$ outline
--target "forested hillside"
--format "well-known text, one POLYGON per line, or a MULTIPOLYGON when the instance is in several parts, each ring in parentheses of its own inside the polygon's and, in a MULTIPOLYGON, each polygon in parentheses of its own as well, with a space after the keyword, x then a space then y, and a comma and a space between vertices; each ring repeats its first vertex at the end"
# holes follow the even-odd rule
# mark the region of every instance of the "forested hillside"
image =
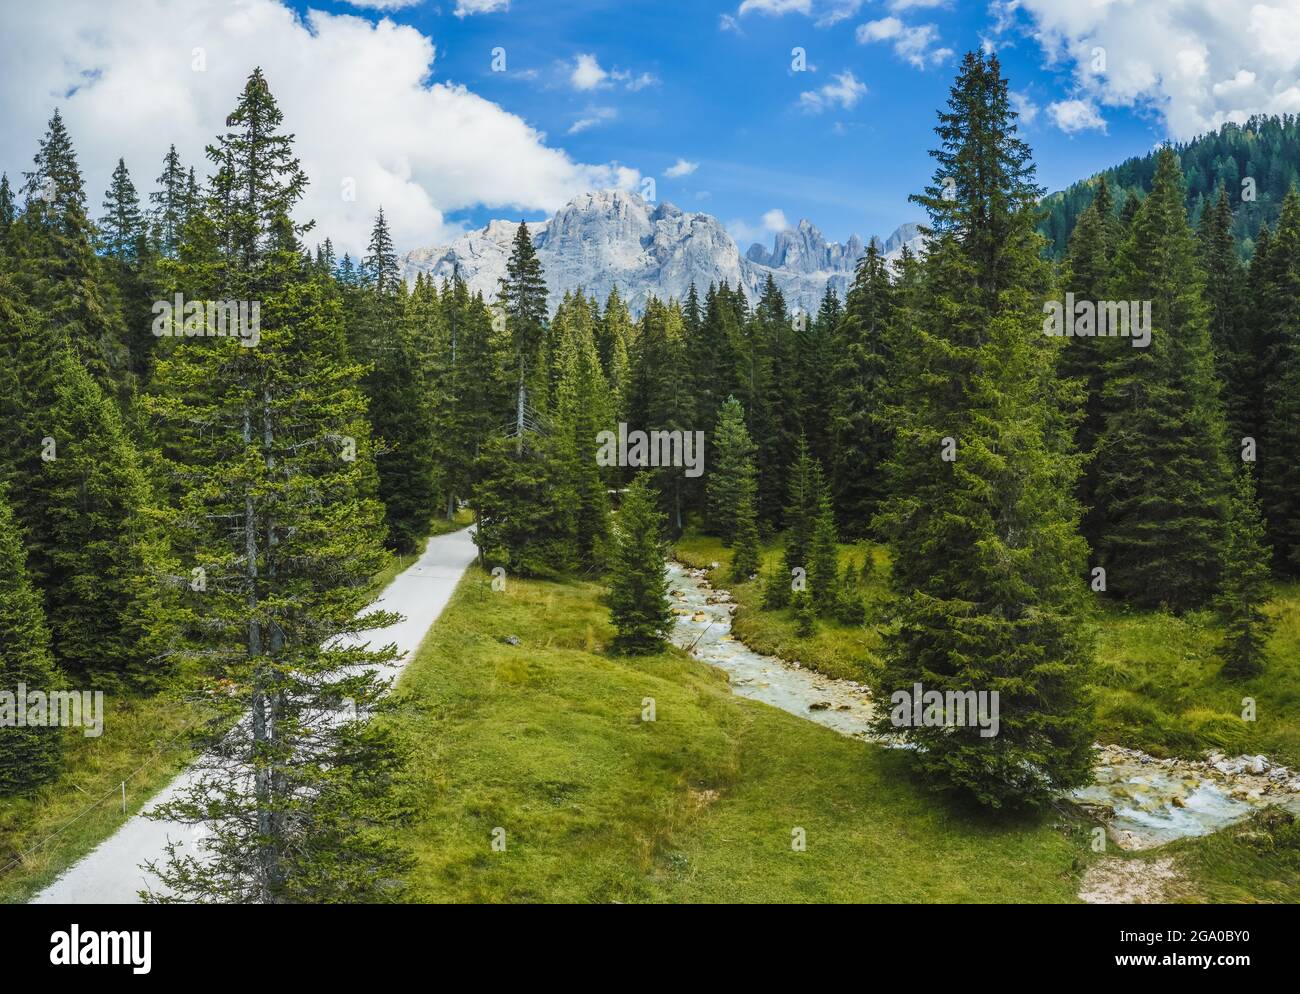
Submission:
MULTIPOLYGON (((881 707, 877 729, 917 747, 889 764, 989 812, 1041 813, 1093 776, 1096 612, 1202 619, 1221 687, 1283 713, 1293 697, 1272 644, 1275 583, 1300 578, 1300 203, 1296 120, 1260 121, 1126 163, 1052 201, 1055 265, 1037 228, 1041 192, 996 54, 966 54, 935 128, 934 175, 912 199, 928 212, 931 237, 923 258, 904 250, 893 268, 869 245, 844 301, 828 288, 815 315, 795 314, 771 277, 753 307, 739 285, 691 286, 683 300, 651 300, 635 320, 616 289, 600 300, 576 291, 549 312, 545 274, 524 224, 492 301, 457 279, 403 281, 387 217, 378 210, 363 258, 338 257, 327 234, 293 218, 308 181, 267 76, 253 69, 209 151, 204 180, 171 151, 145 200, 121 161, 94 221, 71 136, 57 110, 18 189, 0 178, 0 588, 0 681, 95 687, 135 702, 169 696, 219 712, 199 737, 206 775, 162 808, 166 817, 210 830, 215 857, 205 864, 172 850, 158 870, 177 898, 199 901, 401 901, 416 857, 397 840, 415 814, 403 789, 412 747, 378 670, 396 651, 366 639, 396 620, 371 606, 373 577, 468 507, 483 568, 512 583, 574 585, 583 612, 603 598, 585 650, 629 670, 662 653, 674 622, 663 567, 669 543, 703 530, 729 551, 732 580, 762 589, 761 610, 793 618, 803 639, 831 626, 871 632, 861 671, 877 702, 921 683, 939 693, 1001 695, 997 738, 972 725, 906 724, 881 707), (1116 303, 1137 308, 1120 331, 1095 322, 1116 303), (1043 317, 1067 300, 1069 332, 1053 333, 1043 317), (1256 178, 1258 199, 1242 203, 1242 178, 1256 178)), ((29 799, 62 776, 62 729, 28 730, 0 755, 0 794, 29 799)), ((527 659, 504 663, 500 685, 529 681, 527 659)))
MULTIPOLYGON (((1300 117, 1252 116, 1245 124, 1224 124, 1219 130, 1173 146, 1185 178, 1185 202, 1193 225, 1198 225, 1206 207, 1214 202, 1221 186, 1226 190, 1234 210, 1231 231, 1242 259, 1250 258, 1261 226, 1275 226, 1285 194, 1300 180, 1300 117)), ((1048 241, 1050 253, 1059 260, 1065 253, 1071 233, 1092 197, 1099 176, 1078 181, 1063 191, 1051 193, 1042 203, 1048 213, 1040 228, 1048 241)), ((1130 198, 1141 198, 1151 191, 1157 169, 1158 153, 1154 151, 1143 156, 1131 158, 1098 174, 1107 180, 1120 211, 1130 198)))

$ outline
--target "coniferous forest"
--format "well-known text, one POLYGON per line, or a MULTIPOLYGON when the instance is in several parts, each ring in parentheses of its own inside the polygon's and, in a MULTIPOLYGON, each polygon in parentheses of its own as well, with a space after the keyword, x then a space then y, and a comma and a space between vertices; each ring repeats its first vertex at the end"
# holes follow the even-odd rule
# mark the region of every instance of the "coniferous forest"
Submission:
POLYGON ((842 295, 829 283, 814 311, 791 302, 771 274, 757 287, 722 281, 634 305, 628 292, 552 291, 536 232, 520 221, 495 289, 406 266, 391 212, 376 208, 365 251, 345 252, 301 211, 312 180, 270 69, 251 67, 199 160, 118 161, 106 191, 87 188, 78 138, 54 105, 25 171, 0 178, 0 684, 0 787, 0 893, 8 900, 210 903, 589 902, 1296 903, 1300 896, 1300 157, 1295 116, 1258 115, 1095 173, 1048 194, 998 53, 954 55, 930 143, 931 172, 913 186, 921 248, 867 242, 842 295), (97 847, 117 833, 132 861, 125 886, 96 869, 97 847))

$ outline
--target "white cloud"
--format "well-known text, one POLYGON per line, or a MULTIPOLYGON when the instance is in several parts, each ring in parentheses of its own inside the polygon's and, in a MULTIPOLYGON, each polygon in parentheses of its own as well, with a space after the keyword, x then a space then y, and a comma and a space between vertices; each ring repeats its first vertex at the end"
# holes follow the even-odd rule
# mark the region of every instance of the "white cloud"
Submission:
POLYGON ((951 0, 890 0, 888 5, 890 10, 894 12, 899 12, 911 9, 926 9, 947 6, 951 0))
POLYGON ((678 178, 693 174, 699 167, 699 162, 692 162, 679 158, 674 164, 666 169, 664 175, 670 178, 678 178))
POLYGON ((252 67, 262 66, 311 183, 297 216, 319 220, 311 239, 332 237, 340 252, 364 249, 376 209, 382 202, 399 247, 443 242, 460 230, 446 214, 474 207, 552 212, 580 192, 608 186, 636 187, 640 174, 626 166, 578 163, 516 115, 458 85, 429 81, 435 44, 415 28, 361 17, 312 12, 301 18, 277 0, 245 0, 237 6, 197 0, 137 0, 130 18, 102 0, 66 0, 58 5, 23 4, 6 8, 6 34, 25 39, 0 61, 0 166, 13 178, 27 168, 53 109, 60 106, 85 174, 88 200, 96 212, 118 156, 124 156, 142 196, 151 190, 170 142, 203 177, 210 169, 202 150, 222 128, 252 67), (196 45, 204 48, 205 72, 191 69, 196 45), (343 199, 343 184, 355 180, 356 200, 343 199))
POLYGON ((1009 101, 1019 117, 1019 122, 1024 125, 1030 124, 1037 118, 1040 108, 1028 95, 1015 91, 1009 91, 1009 101))
POLYGON ((932 24, 909 26, 896 17, 888 16, 859 25, 856 31, 857 41, 861 44, 883 41, 890 41, 896 55, 920 69, 941 63, 953 54, 952 49, 945 47, 933 47, 939 41, 937 28, 932 24))
POLYGON ((616 82, 621 83, 630 91, 634 92, 661 83, 660 79, 652 73, 643 72, 638 75, 629 70, 607 70, 602 67, 594 54, 583 53, 576 56, 570 71, 570 82, 578 91, 589 91, 603 88, 616 82))
POLYGON ((822 12, 815 23, 819 27, 828 27, 854 16, 863 5, 866 0, 834 0, 822 12))
POLYGON ((835 82, 826 85, 817 90, 802 92, 800 99, 801 106, 810 113, 820 113, 824 110, 838 105, 846 110, 851 110, 867 92, 867 86, 854 78, 852 71, 846 71, 835 76, 835 82))
POLYGON ((588 107, 567 131, 568 135, 577 134, 617 118, 617 110, 611 107, 603 106, 599 107, 588 107))
POLYGON ((398 10, 418 4, 421 0, 344 0, 350 5, 355 7, 386 11, 398 10))
POLYGON ((750 12, 754 12, 777 16, 793 12, 807 15, 811 13, 812 5, 811 0, 743 0, 738 10, 738 14, 742 16, 750 12))
POLYGON ((1092 129, 1106 131, 1106 124, 1093 104, 1079 98, 1050 103, 1046 109, 1055 123, 1061 130, 1069 134, 1092 129))
POLYGON ((719 19, 719 29, 722 31, 727 31, 742 35, 744 34, 743 30, 740 26, 738 20, 730 14, 722 13, 719 19))
POLYGON ((570 80, 575 89, 583 91, 593 90, 604 84, 609 75, 607 71, 601 67, 596 57, 592 54, 580 54, 576 57, 570 76, 570 80))
POLYGON ((457 0, 456 6, 453 12, 457 17, 462 18, 476 14, 509 10, 509 0, 457 0))
POLYGON ((1001 4, 1004 22, 1016 12, 1028 20, 1031 31, 1053 61, 1072 65, 1081 94, 1102 106, 1151 108, 1163 116, 1168 136, 1182 141, 1229 121, 1243 121, 1253 113, 1284 113, 1300 107, 1300 0, 1183 0, 1179 2, 1101 3, 1086 0, 1006 0, 1001 4), (1094 71, 1095 49, 1105 50, 1105 69, 1094 71))
POLYGON ((772 209, 762 215, 762 220, 764 228, 770 232, 778 232, 790 229, 789 225, 783 211, 779 209, 772 209))

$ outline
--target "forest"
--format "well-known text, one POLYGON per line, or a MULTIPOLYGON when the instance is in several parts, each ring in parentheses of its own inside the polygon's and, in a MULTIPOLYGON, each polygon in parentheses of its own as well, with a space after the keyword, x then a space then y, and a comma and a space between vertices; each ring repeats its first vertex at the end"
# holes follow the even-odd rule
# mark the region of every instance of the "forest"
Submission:
MULTIPOLYGON (((131 743, 127 766, 172 733, 210 758, 209 775, 160 808, 163 818, 208 826, 208 859, 173 849, 153 867, 174 900, 282 903, 420 899, 592 899, 610 890, 564 891, 540 875, 521 891, 477 877, 469 856, 435 874, 417 825, 437 809, 418 799, 433 737, 442 758, 458 748, 445 686, 423 706, 447 710, 428 741, 416 730, 431 718, 378 672, 396 653, 366 638, 394 623, 374 586, 434 535, 472 523, 479 559, 453 603, 455 625, 473 621, 472 595, 499 574, 520 594, 569 604, 555 637, 635 675, 681 667, 665 558, 695 563, 737 594, 737 632, 798 649, 811 668, 860 680, 877 701, 919 684, 942 694, 997 694, 998 730, 875 716, 874 731, 913 747, 889 758, 891 791, 907 782, 972 824, 1043 825, 1064 795, 1091 783, 1097 741, 1179 755, 1249 746, 1296 764, 1294 647, 1300 560, 1300 208, 1295 118, 1262 118, 1126 163, 1045 198, 995 54, 966 54, 935 125, 934 176, 912 199, 928 216, 926 251, 890 263, 870 244, 844 301, 828 289, 816 314, 793 313, 772 281, 753 302, 739 286, 711 285, 632 313, 619 295, 566 294, 553 311, 531 236, 521 221, 497 297, 486 300, 459 280, 405 279, 382 208, 363 257, 337 256, 329 236, 295 217, 307 178, 266 76, 254 69, 202 164, 183 164, 173 147, 146 197, 121 159, 97 212, 89 204, 72 139, 56 109, 26 174, 0 184, 0 688, 100 689, 132 713, 180 712, 131 743), (1161 624, 1200 640, 1201 683, 1173 703, 1117 662, 1112 633, 1161 624), (1044 316, 1065 297, 1077 302, 1142 301, 1150 317, 1148 343, 1089 333, 1044 334, 1044 316), (637 430, 704 439, 700 460, 634 459, 626 441, 637 430), (1254 728, 1235 713, 1245 697, 1270 717, 1254 728), (213 302, 240 330, 216 330, 213 302)), ((42 804, 99 760, 64 727, 0 728, 0 860, 22 876, 42 804)), ((1270 821, 1276 864, 1266 895, 1294 894, 1300 830, 1270 821)), ((709 897, 658 890, 644 860, 668 859, 658 829, 645 828, 647 852, 621 898, 709 897)), ((427 665, 478 650, 465 632, 427 665)), ((60 868, 49 864, 3 893, 16 897, 60 868)), ((525 687, 530 663, 496 664, 525 687)), ((740 775, 715 756, 719 784, 740 775)))

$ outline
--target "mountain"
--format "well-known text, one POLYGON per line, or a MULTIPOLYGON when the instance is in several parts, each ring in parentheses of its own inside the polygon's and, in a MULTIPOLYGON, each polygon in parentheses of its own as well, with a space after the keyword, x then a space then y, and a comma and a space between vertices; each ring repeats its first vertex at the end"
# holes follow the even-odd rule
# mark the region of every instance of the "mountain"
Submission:
MULTIPOLYGON (((634 193, 610 189, 577 196, 549 220, 528 225, 550 288, 553 309, 565 293, 580 288, 602 302, 615 285, 632 310, 639 314, 650 297, 683 299, 693 281, 702 295, 710 284, 742 285, 751 300, 757 300, 769 274, 784 293, 789 307, 815 312, 828 282, 844 298, 857 261, 866 247, 856 234, 844 244, 829 242, 808 220, 776 234, 771 251, 756 243, 743 256, 721 222, 704 212, 686 213, 669 202, 650 204, 634 193)), ((493 301, 506 265, 518 223, 498 220, 460 237, 449 245, 410 251, 403 260, 405 278, 413 280, 418 272, 449 280, 456 266, 471 288, 493 301)), ((917 251, 923 242, 915 224, 905 224, 881 244, 888 258, 896 258, 905 244, 917 251)))

